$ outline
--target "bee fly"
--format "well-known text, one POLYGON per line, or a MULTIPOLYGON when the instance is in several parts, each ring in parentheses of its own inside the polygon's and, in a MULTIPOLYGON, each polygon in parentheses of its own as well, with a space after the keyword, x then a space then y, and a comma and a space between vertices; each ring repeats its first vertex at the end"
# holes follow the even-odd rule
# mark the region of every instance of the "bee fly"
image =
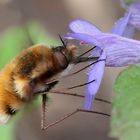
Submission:
MULTIPOLYGON (((24 50, 18 55, 8 64, 1 70, 0 75, 0 124, 4 124, 8 122, 8 120, 18 112, 23 106, 31 101, 37 96, 43 93, 42 97, 43 97, 43 110, 44 114, 42 122, 42 128, 45 129, 44 125, 45 115, 46 95, 44 92, 48 92, 49 91, 58 83, 61 78, 67 77, 75 74, 79 72, 93 64, 98 61, 98 57, 81 57, 84 55, 88 52, 94 49, 95 48, 93 48, 79 56, 77 56, 77 47, 72 45, 70 46, 67 45, 59 35, 62 45, 55 48, 51 48, 47 46, 38 44, 39 45, 34 45, 24 50), (71 64, 75 65, 75 64, 83 62, 87 62, 85 61, 93 61, 92 63, 84 68, 83 69, 71 74, 57 78, 55 78, 58 74, 62 72, 71 64)), ((70 88, 73 88, 84 85, 84 84, 76 86, 70 88)))

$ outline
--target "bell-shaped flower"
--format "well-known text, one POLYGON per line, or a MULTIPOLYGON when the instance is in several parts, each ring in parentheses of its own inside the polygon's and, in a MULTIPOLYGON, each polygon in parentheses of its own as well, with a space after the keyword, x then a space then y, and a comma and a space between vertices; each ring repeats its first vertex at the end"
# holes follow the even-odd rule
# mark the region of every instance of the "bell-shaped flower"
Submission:
MULTIPOLYGON (((116 23, 112 30, 112 33, 104 33, 99 30, 96 26, 84 20, 76 20, 70 23, 70 28, 74 33, 69 34, 68 36, 80 41, 84 41, 86 43, 91 44, 97 46, 97 51, 99 48, 102 52, 101 55, 99 59, 102 59, 104 61, 100 61, 93 65, 88 73, 88 81, 95 80, 95 82, 91 83, 87 86, 87 89, 85 101, 85 109, 90 110, 92 105, 92 103, 100 86, 101 81, 103 76, 105 64, 107 66, 113 67, 117 67, 126 66, 140 62, 140 41, 135 40, 126 38, 127 37, 123 37, 124 34, 126 34, 127 24, 130 16, 130 12, 122 19, 116 23)), ((94 51, 93 49, 92 55, 96 54, 96 50, 94 51)), ((132 31, 127 34, 131 36, 132 31)))

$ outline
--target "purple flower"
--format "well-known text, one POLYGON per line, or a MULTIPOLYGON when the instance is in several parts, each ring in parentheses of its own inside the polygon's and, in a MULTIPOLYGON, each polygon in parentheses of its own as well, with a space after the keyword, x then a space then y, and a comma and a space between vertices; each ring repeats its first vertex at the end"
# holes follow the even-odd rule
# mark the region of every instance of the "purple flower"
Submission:
MULTIPOLYGON (((135 29, 136 29, 140 30, 140 0, 120 0, 122 7, 126 9, 126 11, 125 16, 129 15, 127 23, 127 28, 126 26, 127 30, 125 31, 130 32, 132 32, 129 34, 131 34, 130 38, 132 38, 134 34, 135 29)), ((126 37, 130 37, 128 36, 126 35, 126 37)))
POLYGON ((131 15, 131 11, 130 11, 126 13, 124 17, 117 21, 115 25, 113 27, 111 32, 115 34, 123 36, 129 38, 133 38, 134 34, 134 27, 130 26, 129 23, 131 15))
MULTIPOLYGON (((70 28, 74 33, 69 34, 68 36, 78 40, 83 41, 89 44, 96 45, 98 51, 98 49, 102 50, 102 53, 99 59, 106 59, 106 61, 101 61, 92 66, 91 69, 88 74, 88 81, 90 81, 94 79, 96 80, 95 82, 90 84, 87 86, 87 90, 85 102, 85 109, 90 110, 92 105, 92 102, 99 88, 102 78, 104 72, 104 68, 105 66, 116 67, 126 66, 140 62, 140 41, 135 40, 126 38, 122 36, 126 34, 127 24, 130 16, 129 12, 127 15, 116 23, 112 30, 112 33, 104 33, 99 30, 96 26, 84 20, 76 20, 70 23, 70 28)), ((96 54, 96 50, 92 52, 92 55, 96 54)), ((131 36, 130 31, 127 35, 131 36)))
POLYGON ((131 11, 131 17, 130 15, 129 25, 139 30, 140 30, 140 1, 136 1, 136 2, 129 6, 128 11, 131 11))
MULTIPOLYGON (((95 64, 95 65, 91 67, 91 69, 88 74, 89 75, 88 78, 88 82, 92 81, 94 78, 95 80, 93 83, 88 85, 87 92, 89 94, 86 94, 85 103, 85 109, 86 109, 90 110, 92 106, 93 101, 97 92, 98 92, 99 87, 101 83, 102 78, 104 73, 105 65, 105 61, 99 61, 99 62, 95 64)), ((106 59, 106 55, 104 51, 103 51, 100 57, 100 59, 106 59)))

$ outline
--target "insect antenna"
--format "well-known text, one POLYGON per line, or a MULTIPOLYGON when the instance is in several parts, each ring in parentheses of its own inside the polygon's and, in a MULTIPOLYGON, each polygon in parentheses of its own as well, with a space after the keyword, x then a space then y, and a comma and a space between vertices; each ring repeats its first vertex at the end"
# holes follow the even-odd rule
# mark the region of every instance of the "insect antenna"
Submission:
POLYGON ((67 44, 67 40, 66 43, 62 38, 60 34, 58 34, 59 38, 61 41, 64 47, 66 48, 67 44))

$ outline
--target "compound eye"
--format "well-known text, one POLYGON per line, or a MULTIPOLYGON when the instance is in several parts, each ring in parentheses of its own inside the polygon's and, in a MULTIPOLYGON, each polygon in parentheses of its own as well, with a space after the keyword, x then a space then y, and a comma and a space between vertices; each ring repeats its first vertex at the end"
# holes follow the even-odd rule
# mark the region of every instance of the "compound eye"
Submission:
POLYGON ((17 110, 16 109, 11 107, 8 105, 6 107, 6 113, 9 115, 13 115, 17 113, 17 110))

